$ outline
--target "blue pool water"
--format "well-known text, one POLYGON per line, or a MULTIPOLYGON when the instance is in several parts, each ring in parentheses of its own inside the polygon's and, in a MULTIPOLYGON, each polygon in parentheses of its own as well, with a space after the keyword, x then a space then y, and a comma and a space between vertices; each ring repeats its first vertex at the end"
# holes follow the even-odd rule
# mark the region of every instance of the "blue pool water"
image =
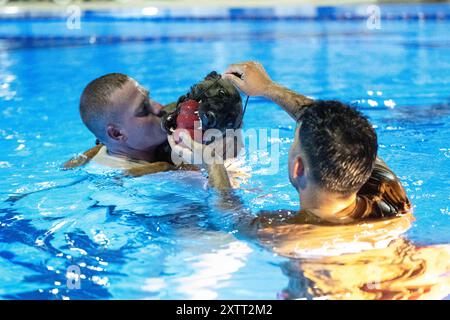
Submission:
MULTIPOLYGON (((450 59, 450 21, 383 21, 381 30, 368 30, 364 20, 346 21, 224 21, 194 22, 82 21, 82 30, 68 30, 64 22, 0 21, 0 269, 0 298, 7 299, 176 299, 194 298, 217 299, 274 299, 287 285, 288 279, 279 266, 285 260, 230 231, 227 220, 211 204, 214 195, 204 190, 202 178, 191 173, 163 173, 136 179, 116 179, 112 176, 95 175, 83 170, 63 171, 58 168, 66 159, 94 145, 94 137, 83 127, 78 114, 78 97, 87 82, 105 73, 118 72, 129 74, 150 89, 153 98, 163 103, 174 101, 211 70, 223 71, 232 61, 257 60, 263 63, 273 79, 299 92, 321 99, 340 99, 354 104, 371 118, 379 136, 380 154, 400 177, 413 203, 416 220, 406 236, 418 245, 449 243, 450 225, 450 59), (79 266, 82 274, 81 289, 67 289, 66 270, 73 265, 79 266), (10 196, 41 190, 10 202, 10 196)), ((286 160, 289 147, 293 139, 294 123, 278 106, 260 99, 251 97, 245 119, 244 128, 280 129, 280 136, 270 142, 278 145, 281 153, 280 172, 275 175, 264 175, 266 164, 253 157, 247 158, 254 175, 239 194, 252 212, 282 208, 297 209, 298 197, 288 181, 286 160)))

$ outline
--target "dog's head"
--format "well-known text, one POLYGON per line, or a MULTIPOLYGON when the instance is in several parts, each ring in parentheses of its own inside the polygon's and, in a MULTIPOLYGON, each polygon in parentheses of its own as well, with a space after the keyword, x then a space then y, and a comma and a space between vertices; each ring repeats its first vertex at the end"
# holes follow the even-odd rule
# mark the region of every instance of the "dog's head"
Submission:
POLYGON ((220 75, 213 71, 205 77, 203 81, 191 87, 190 91, 186 95, 179 97, 175 111, 167 114, 162 119, 162 123, 163 127, 169 134, 176 129, 176 120, 179 113, 179 108, 180 104, 187 100, 195 100, 199 102, 199 109, 198 114, 201 122, 202 132, 211 129, 218 129, 224 133, 228 129, 237 129, 241 127, 243 117, 242 100, 238 91, 228 80, 222 79, 220 75))

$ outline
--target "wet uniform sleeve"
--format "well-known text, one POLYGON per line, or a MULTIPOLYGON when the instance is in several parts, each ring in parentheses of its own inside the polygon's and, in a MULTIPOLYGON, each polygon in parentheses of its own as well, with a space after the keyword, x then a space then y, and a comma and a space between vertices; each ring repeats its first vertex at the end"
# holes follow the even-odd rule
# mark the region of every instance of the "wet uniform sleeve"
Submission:
POLYGON ((411 206, 410 202, 402 185, 398 178, 388 167, 382 160, 377 158, 372 174, 367 182, 363 186, 358 193, 361 202, 365 202, 365 205, 361 206, 359 212, 356 213, 354 217, 363 219, 366 218, 377 218, 390 217, 398 215, 402 215, 410 212, 411 206))

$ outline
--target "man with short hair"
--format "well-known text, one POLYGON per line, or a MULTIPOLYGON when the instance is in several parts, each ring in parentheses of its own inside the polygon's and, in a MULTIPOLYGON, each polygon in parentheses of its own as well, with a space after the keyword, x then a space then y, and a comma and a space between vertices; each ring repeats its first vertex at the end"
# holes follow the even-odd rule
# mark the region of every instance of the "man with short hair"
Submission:
MULTIPOLYGON (((124 74, 118 73, 110 73, 95 79, 86 86, 81 95, 79 108, 82 121, 97 139, 97 146, 85 152, 80 156, 70 160, 64 164, 64 168, 69 169, 83 165, 90 161, 104 166, 123 170, 125 175, 138 176, 177 169, 197 171, 198 166, 186 164, 175 165, 172 157, 172 153, 167 141, 167 132, 162 128, 161 117, 168 111, 173 111, 177 103, 170 104, 165 107, 150 98, 148 90, 143 87, 134 79, 124 74)), ((232 178, 231 183, 235 186, 239 185, 239 180, 245 180, 246 174, 242 172, 235 157, 241 149, 237 148, 228 154, 227 165, 232 178)), ((209 93, 214 99, 217 87, 227 91, 224 86, 227 85, 233 92, 228 94, 240 95, 230 83, 214 81, 215 87, 209 87, 209 93)), ((211 178, 224 175, 222 166, 205 166, 211 178)), ((219 138, 212 146, 230 142, 219 138)))
POLYGON ((81 95, 79 109, 81 118, 86 127, 96 136, 98 145, 84 153, 80 158, 72 160, 63 165, 67 168, 78 166, 90 160, 101 165, 126 170, 126 172, 134 175, 140 172, 162 171, 169 168, 170 154, 165 154, 162 147, 166 144, 167 134, 161 129, 161 118, 163 106, 149 97, 149 91, 144 88, 134 79, 124 74, 118 73, 110 73, 95 79, 86 86, 81 95))
MULTIPOLYGON (((296 222, 305 222, 348 223, 356 220, 387 217, 404 214, 410 211, 410 203, 400 182, 392 171, 377 156, 377 139, 376 134, 368 120, 358 111, 338 101, 316 101, 296 93, 273 82, 260 64, 252 62, 231 65, 223 76, 234 83, 237 87, 248 95, 265 97, 281 106, 297 123, 294 142, 289 153, 289 179, 299 194, 302 211, 295 215, 289 214, 282 219, 283 223, 296 222)), ((181 154, 184 149, 195 149, 195 142, 187 136, 183 136, 183 144, 178 144, 168 138, 173 150, 181 154)), ((222 189, 226 182, 216 180, 215 184, 222 189)))
POLYGON ((138 82, 124 74, 116 73, 110 73, 91 81, 84 90, 80 99, 80 114, 83 122, 87 127, 107 149, 109 155, 120 157, 153 162, 157 159, 156 152, 157 147, 166 141, 167 134, 162 130, 160 116, 163 106, 149 98, 149 91, 143 88, 138 82))

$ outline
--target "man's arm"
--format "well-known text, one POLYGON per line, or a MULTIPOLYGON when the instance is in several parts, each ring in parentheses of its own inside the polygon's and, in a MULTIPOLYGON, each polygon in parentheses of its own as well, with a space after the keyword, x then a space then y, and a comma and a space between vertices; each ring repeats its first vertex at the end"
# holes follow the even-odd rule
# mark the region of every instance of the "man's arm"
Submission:
POLYGON ((313 102, 314 100, 295 92, 278 84, 274 83, 269 89, 265 97, 269 99, 275 103, 281 106, 291 117, 295 121, 297 121, 303 109, 303 107, 313 102))
POLYGON ((313 100, 307 97, 282 86, 272 81, 261 64, 254 62, 243 62, 245 63, 233 64, 225 71, 223 77, 229 80, 235 84, 235 86, 249 96, 260 96, 266 98, 281 106, 296 122, 304 106, 313 102, 313 100))

